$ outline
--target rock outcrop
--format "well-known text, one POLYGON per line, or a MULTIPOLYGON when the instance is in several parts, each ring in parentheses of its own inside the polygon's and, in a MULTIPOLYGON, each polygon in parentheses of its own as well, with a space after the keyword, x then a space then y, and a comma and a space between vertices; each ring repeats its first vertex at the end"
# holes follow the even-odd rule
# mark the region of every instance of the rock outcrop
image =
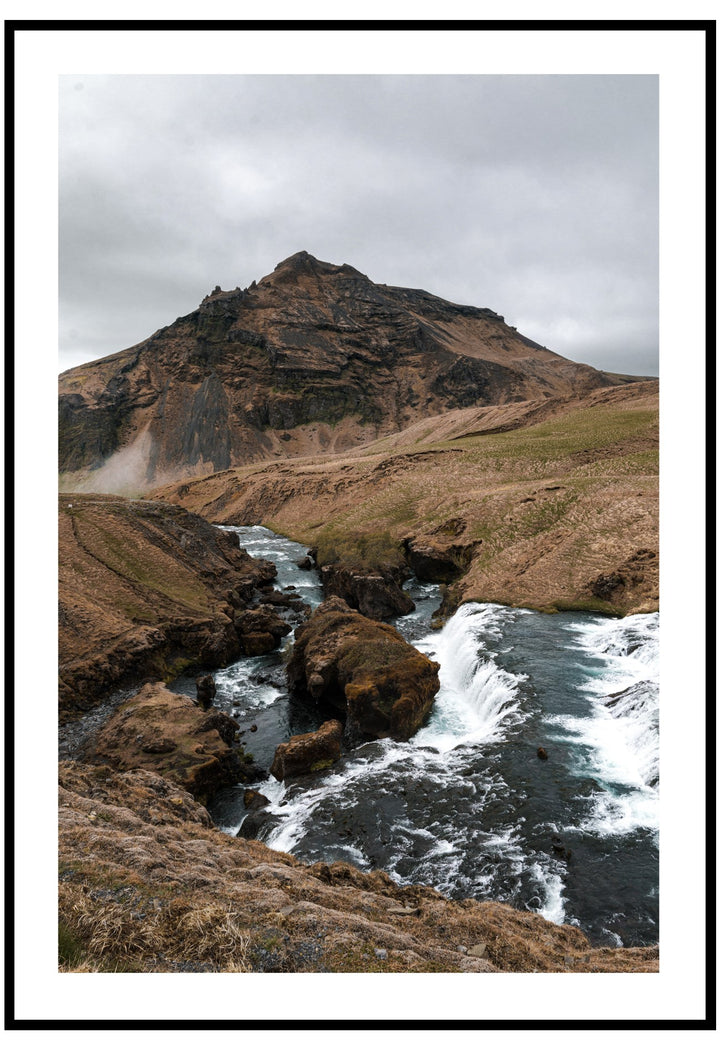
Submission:
POLYGON ((280 744, 277 748, 270 772, 275 778, 281 781, 296 776, 325 770, 341 757, 341 745, 343 726, 339 720, 330 720, 321 725, 318 730, 304 734, 292 736, 287 742, 280 744))
POLYGON ((216 692, 216 686, 215 681, 212 675, 209 674, 196 677, 196 688, 197 698, 199 705, 206 709, 211 708, 216 692))
POLYGON ((119 707, 98 733, 87 755, 91 760, 106 764, 118 771, 145 769, 162 775, 181 786, 202 803, 206 803, 218 789, 242 780, 242 751, 233 745, 237 735, 237 724, 219 709, 208 713, 187 697, 173 693, 160 683, 148 683, 134 696, 119 707))
MULTIPOLYGON (((435 534, 426 535, 421 538, 407 538, 404 543, 409 567, 419 580, 430 582, 451 582, 465 574, 471 562, 474 553, 481 544, 481 540, 464 542, 452 538, 448 539, 447 532, 443 535, 442 527, 435 530, 435 534)), ((458 521, 450 521, 449 525, 455 525, 458 521)))
POLYGON ((61 718, 98 704, 109 692, 151 678, 168 679, 193 665, 209 668, 224 665, 256 645, 261 634, 263 651, 276 646, 290 629, 273 608, 251 609, 272 594, 276 568, 271 562, 255 560, 239 548, 236 536, 211 526, 204 520, 173 505, 114 497, 71 494, 59 499, 59 662, 61 718))
POLYGON ((243 463, 323 451, 344 451, 448 410, 569 394, 615 384, 622 379, 567 360, 518 333, 491 309, 453 304, 424 291, 378 285, 349 265, 332 265, 299 251, 250 288, 212 292, 197 308, 132 348, 63 373, 59 391, 60 468, 66 489, 137 493, 180 478, 221 471, 243 463))
POLYGON ((381 566, 371 570, 339 564, 331 564, 322 566, 321 577, 325 597, 338 596, 353 608, 368 618, 383 620, 410 613, 416 608, 412 599, 402 588, 399 580, 391 570, 381 566))
POLYGON ((256 608, 236 613, 234 619, 235 627, 240 636, 244 655, 259 655, 264 654, 278 647, 283 637, 287 636, 291 631, 291 626, 279 617, 277 613, 273 608, 266 605, 262 605, 256 608))
POLYGON ((407 740, 424 724, 430 713, 435 695, 439 689, 438 665, 412 647, 389 625, 373 621, 352 610, 340 598, 334 597, 321 604, 309 621, 298 629, 287 671, 291 689, 320 703, 336 708, 346 716, 346 728, 350 735, 407 740))

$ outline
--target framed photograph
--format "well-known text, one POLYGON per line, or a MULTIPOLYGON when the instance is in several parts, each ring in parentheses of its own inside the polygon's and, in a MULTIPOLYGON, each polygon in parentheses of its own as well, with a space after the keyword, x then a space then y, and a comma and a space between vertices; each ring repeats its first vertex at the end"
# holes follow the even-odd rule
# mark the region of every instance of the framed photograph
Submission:
POLYGON ((7 838, 6 1028, 714 1029, 712 667, 707 657, 706 539, 714 334, 714 22, 210 21, 5 22, 9 344, 6 359, 8 538, 7 838))

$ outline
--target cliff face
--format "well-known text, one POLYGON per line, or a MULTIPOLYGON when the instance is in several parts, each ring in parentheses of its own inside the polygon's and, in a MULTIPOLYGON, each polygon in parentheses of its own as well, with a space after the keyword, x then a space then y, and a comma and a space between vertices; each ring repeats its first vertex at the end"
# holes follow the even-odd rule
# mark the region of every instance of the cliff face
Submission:
POLYGON ((456 305, 423 291, 377 285, 349 265, 331 265, 301 252, 279 264, 273 272, 249 288, 225 292, 217 288, 193 311, 134 347, 62 374, 59 393, 60 468, 66 490, 137 491, 170 481, 282 455, 286 457, 320 451, 343 451, 450 409, 566 395, 616 383, 619 379, 564 359, 524 337, 490 309, 456 305))

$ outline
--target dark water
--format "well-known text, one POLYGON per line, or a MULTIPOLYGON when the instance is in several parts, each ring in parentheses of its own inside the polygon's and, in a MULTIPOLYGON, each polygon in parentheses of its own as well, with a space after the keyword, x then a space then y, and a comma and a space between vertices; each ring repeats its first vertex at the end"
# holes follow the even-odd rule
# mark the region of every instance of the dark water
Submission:
MULTIPOLYGON (((409 640, 441 663, 441 687, 430 722, 409 743, 370 742, 349 753, 327 773, 284 785, 269 779, 257 784, 279 818, 261 839, 306 861, 343 859, 366 869, 382 867, 403 883, 429 883, 451 897, 489 898, 536 911, 554 921, 578 924, 595 943, 634 945, 658 942, 658 615, 635 616, 621 621, 571 614, 550 616, 493 605, 465 604, 440 632, 431 630, 430 618, 439 602, 438 587, 416 584, 410 587, 418 610, 394 623, 409 640), (545 748, 547 760, 537 758, 538 746, 545 748)), ((216 675, 217 703, 236 717, 257 762, 269 767, 277 743, 318 725, 318 713, 290 699, 284 689, 284 652, 239 661, 216 675)), ((278 563, 278 586, 295 586, 310 605, 322 599, 316 574, 298 570, 294 563, 306 550, 261 528, 237 528, 241 546, 278 563)), ((212 814, 222 829, 235 834, 245 817, 242 786, 217 797, 212 814)))

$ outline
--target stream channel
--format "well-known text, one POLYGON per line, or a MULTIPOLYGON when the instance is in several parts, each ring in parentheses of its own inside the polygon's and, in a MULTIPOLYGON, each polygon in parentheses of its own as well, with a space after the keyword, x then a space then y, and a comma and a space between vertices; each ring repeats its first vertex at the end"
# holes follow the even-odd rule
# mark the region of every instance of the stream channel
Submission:
MULTIPOLYGON (((440 631, 430 625, 440 601, 439 586, 411 581, 406 585, 417 610, 392 622, 408 641, 440 663, 441 687, 428 723, 408 742, 370 741, 344 755, 330 770, 283 784, 269 777, 252 785, 272 802, 259 839, 306 862, 346 860, 363 869, 383 868, 402 884, 429 884, 451 898, 491 899, 539 913, 554 922, 577 924, 596 945, 642 945, 658 942, 658 614, 612 619, 573 613, 549 615, 491 604, 464 604, 440 631), (545 748, 547 760, 538 759, 538 746, 545 748)), ((316 729, 323 717, 287 694, 284 666, 292 635, 280 651, 241 660, 214 674, 217 688, 214 704, 235 718, 256 763, 269 768, 277 745, 293 735, 316 729)), ((323 599, 318 573, 297 567, 307 549, 262 527, 227 527, 251 555, 272 560, 278 568, 276 588, 294 590, 313 608, 323 599)), ((243 785, 216 794, 210 813, 222 831, 235 836, 246 817, 243 785)), ((195 695, 194 676, 175 680, 173 690, 195 695)))

